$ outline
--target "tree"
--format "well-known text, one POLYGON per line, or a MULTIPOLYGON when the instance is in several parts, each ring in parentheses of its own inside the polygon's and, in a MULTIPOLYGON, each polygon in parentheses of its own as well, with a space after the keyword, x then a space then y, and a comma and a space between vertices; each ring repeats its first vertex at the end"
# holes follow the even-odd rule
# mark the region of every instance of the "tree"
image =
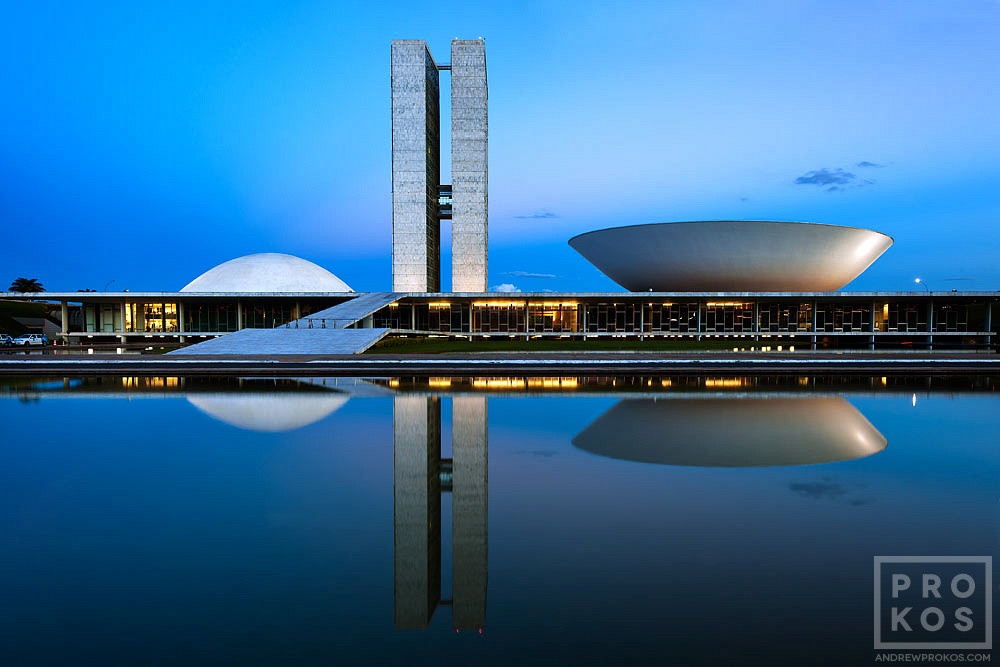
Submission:
POLYGON ((8 290, 11 292, 32 293, 43 292, 46 290, 37 278, 30 278, 19 277, 12 282, 8 290))

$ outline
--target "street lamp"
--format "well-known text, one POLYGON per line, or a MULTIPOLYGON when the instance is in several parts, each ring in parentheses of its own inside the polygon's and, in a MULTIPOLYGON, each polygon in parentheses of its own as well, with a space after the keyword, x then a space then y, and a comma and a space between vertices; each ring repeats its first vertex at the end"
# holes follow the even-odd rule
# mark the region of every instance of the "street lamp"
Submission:
POLYGON ((928 292, 930 291, 928 286, 920 277, 916 278, 914 282, 923 286, 928 292))

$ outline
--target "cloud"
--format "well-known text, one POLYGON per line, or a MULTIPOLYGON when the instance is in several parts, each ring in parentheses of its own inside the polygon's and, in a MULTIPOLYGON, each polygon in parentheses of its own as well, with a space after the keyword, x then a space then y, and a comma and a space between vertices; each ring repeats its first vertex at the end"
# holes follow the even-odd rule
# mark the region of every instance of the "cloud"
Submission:
POLYGON ((538 458, 550 458, 558 454, 558 450, 519 450, 514 453, 520 455, 527 455, 538 458))
POLYGON ((871 503, 872 499, 861 496, 867 485, 859 482, 846 485, 829 476, 825 475, 816 481, 802 482, 792 482, 787 486, 790 490, 804 498, 816 500, 842 501, 852 506, 861 506, 871 503))
POLYGON ((518 293, 522 291, 519 288, 513 284, 509 283, 501 283, 503 284, 496 285, 490 288, 490 291, 504 293, 518 293))
POLYGON ((887 165, 872 162, 868 161, 863 161, 856 163, 856 166, 860 168, 883 168, 887 165))
POLYGON ((823 168, 818 170, 810 171, 794 180, 795 184, 806 185, 831 186, 839 186, 852 184, 858 179, 855 175, 840 168, 832 169, 823 168))
MULTIPOLYGON (((875 181, 868 179, 860 179, 856 175, 841 168, 822 168, 822 169, 810 171, 795 179, 794 183, 800 185, 816 185, 828 192, 843 192, 850 188, 856 188, 874 184, 875 181)), ((882 166, 866 162, 858 164, 877 167, 882 166)))
POLYGON ((790 490, 804 497, 814 499, 831 498, 829 499, 838 498, 846 494, 846 490, 840 483, 829 481, 822 481, 818 482, 794 482, 789 485, 790 490))
POLYGON ((543 273, 536 273, 519 270, 505 272, 501 275, 506 275, 523 278, 536 278, 553 279, 557 277, 555 274, 543 273))
POLYGON ((530 215, 520 215, 514 217, 517 219, 554 219, 560 217, 556 214, 546 210, 542 210, 534 213, 530 215))

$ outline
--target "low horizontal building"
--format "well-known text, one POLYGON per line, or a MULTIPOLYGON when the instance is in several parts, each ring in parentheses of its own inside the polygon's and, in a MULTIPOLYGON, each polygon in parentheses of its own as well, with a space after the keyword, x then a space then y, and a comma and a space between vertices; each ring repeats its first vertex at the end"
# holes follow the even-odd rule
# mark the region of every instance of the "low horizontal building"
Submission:
MULTIPOLYGON (((48 292, 36 294, 0 293, 0 300, 30 299, 60 304, 62 328, 57 337, 62 344, 187 345, 250 329, 377 329, 381 331, 338 335, 343 344, 312 335, 309 345, 312 350, 362 351, 384 336, 490 338, 689 338, 774 339, 775 345, 832 348, 962 347, 987 350, 995 346, 1000 292, 824 292, 784 291, 560 293, 357 293, 333 274, 308 261, 288 255, 267 253, 236 258, 210 269, 177 292, 48 292)), ((249 345, 263 355, 278 349, 255 334, 249 345)))
MULTIPOLYGON (((322 314, 335 306, 371 296, 366 293, 287 292, 283 293, 101 292, 42 293, 32 298, 61 304, 64 315, 60 339, 67 344, 148 342, 187 344, 248 328, 267 329, 290 325, 321 328, 387 328, 391 335, 538 338, 668 337, 701 339, 719 337, 786 340, 787 344, 836 348, 871 348, 932 345, 977 348, 995 345, 1000 292, 923 292, 882 292, 578 293, 393 293, 372 301, 374 310, 356 309, 349 322, 332 320, 322 314), (82 311, 76 328, 67 312, 73 307, 82 311)), ((0 299, 23 299, 28 295, 5 293, 0 299)))

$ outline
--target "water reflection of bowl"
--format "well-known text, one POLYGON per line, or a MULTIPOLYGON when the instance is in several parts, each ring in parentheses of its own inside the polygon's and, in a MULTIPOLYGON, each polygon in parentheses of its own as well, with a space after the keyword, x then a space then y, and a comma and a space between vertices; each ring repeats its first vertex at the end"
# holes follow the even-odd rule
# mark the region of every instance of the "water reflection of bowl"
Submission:
POLYGON ((350 398, 344 393, 237 393, 191 394, 187 396, 188 401, 203 412, 218 420, 241 429, 262 432, 278 432, 295 430, 321 420, 339 409, 350 398))
POLYGON ((886 448, 887 440, 858 410, 841 397, 774 397, 758 398, 623 399, 572 439, 575 447, 606 457, 643 462, 687 466, 732 467, 799 465, 849 460, 872 455, 886 448))
POLYGON ((860 228, 798 222, 724 220, 649 224, 617 227, 584 233, 570 239, 569 244, 610 278, 630 291, 719 291, 836 291, 858 276, 893 244, 892 238, 882 233, 860 228))

